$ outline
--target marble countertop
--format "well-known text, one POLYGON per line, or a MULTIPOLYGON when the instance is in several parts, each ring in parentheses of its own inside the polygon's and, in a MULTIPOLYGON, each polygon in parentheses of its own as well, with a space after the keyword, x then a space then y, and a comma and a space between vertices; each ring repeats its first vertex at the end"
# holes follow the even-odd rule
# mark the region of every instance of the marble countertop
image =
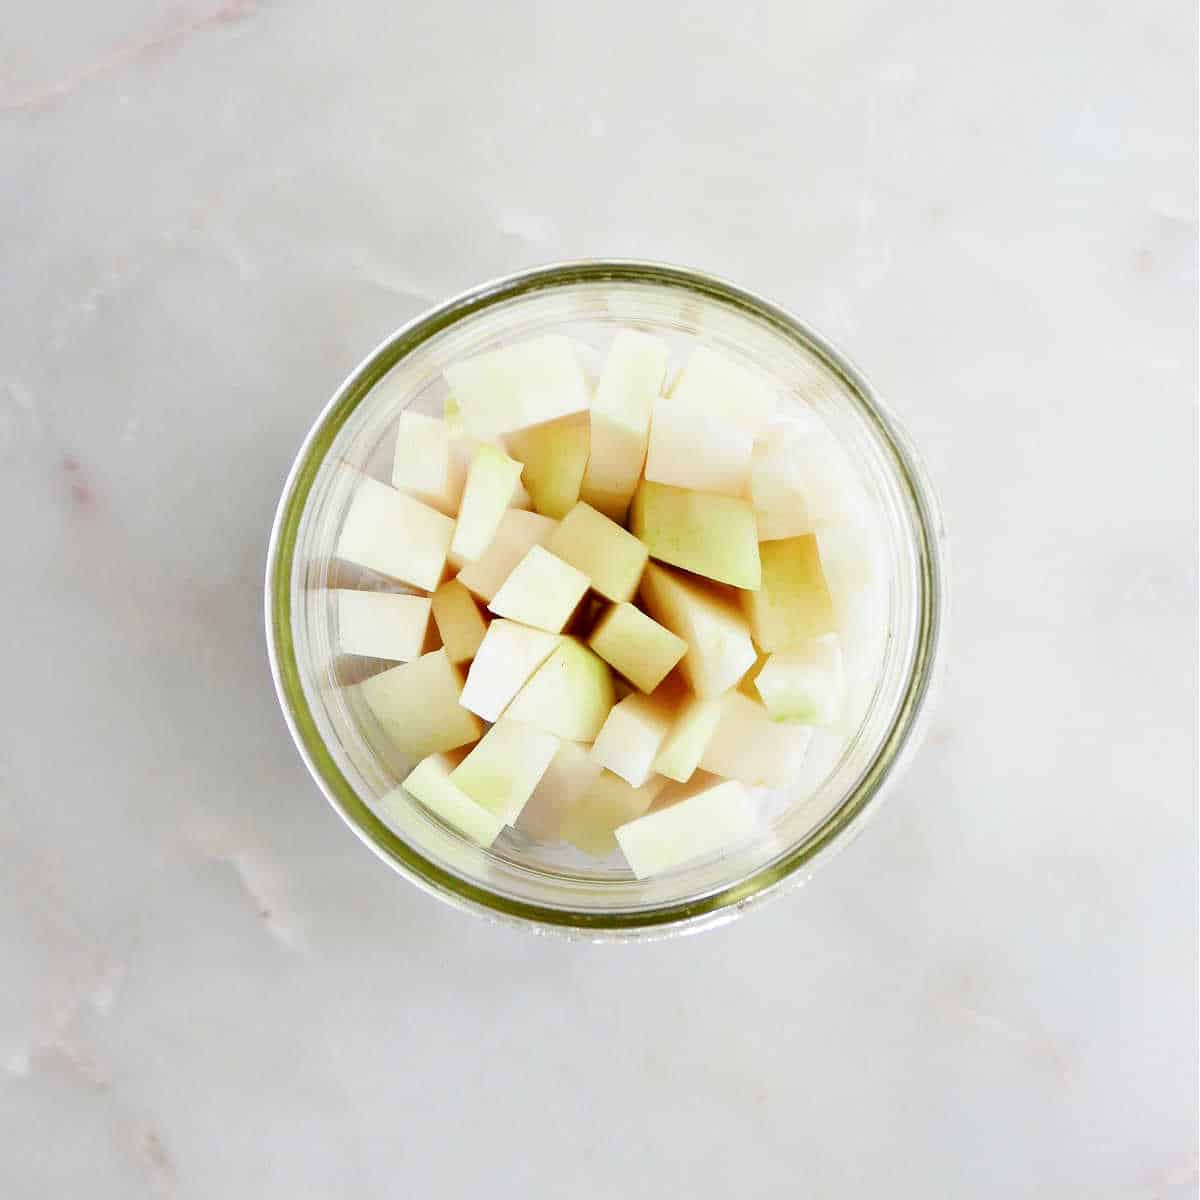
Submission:
POLYGON ((0 514, 9 561, 0 578, 7 684, 0 729, 0 1194, 6 1198, 277 1197, 1071 1197, 1172 1200, 1196 1194, 1196 13, 1193 5, 790 3, 686 6, 199 0, 10 5, 0 32, 0 514), (370 346, 431 303, 479 280, 545 261, 590 255, 662 258, 726 275, 787 305, 847 350, 901 415, 924 453, 945 505, 954 566, 949 668, 925 749, 864 836, 799 891, 704 936, 630 947, 578 945, 498 927, 447 909, 391 875, 348 834, 309 781, 275 707, 261 628, 261 578, 270 519, 291 455, 327 395, 370 346))

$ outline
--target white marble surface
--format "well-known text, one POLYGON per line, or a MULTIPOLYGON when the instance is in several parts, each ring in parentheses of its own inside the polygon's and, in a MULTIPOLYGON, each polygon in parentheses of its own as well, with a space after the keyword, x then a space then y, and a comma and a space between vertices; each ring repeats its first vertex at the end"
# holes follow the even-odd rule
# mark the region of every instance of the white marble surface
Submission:
POLYGON ((0 25, 0 514, 8 559, 0 578, 7 686, 0 716, 0 1197, 56 1197, 832 1197, 1177 1198, 1196 1194, 1195 19, 1194 5, 834 3, 640 5, 45 0, 7 9, 0 25), (909 424, 941 488, 955 555, 951 666, 927 748, 867 833, 804 889, 723 930, 662 944, 600 948, 534 937, 449 911, 388 874, 347 834, 311 785, 276 712, 260 629, 260 583, 269 520, 289 458, 329 391, 369 346, 435 299, 516 267, 578 255, 655 256, 724 274, 786 303, 850 351, 909 424))

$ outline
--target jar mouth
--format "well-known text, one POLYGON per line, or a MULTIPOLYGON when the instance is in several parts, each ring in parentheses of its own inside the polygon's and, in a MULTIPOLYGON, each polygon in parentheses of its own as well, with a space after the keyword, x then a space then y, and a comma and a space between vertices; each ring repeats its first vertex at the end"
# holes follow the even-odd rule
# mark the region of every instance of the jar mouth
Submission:
POLYGON ((385 339, 347 377, 312 426, 289 472, 275 517, 266 564, 265 613, 268 654, 279 700, 295 744, 319 787, 348 826, 380 858, 420 887, 455 905, 498 918, 601 939, 696 930, 731 919, 749 905, 805 879, 814 867, 854 836, 877 806, 884 786, 916 743, 939 668, 945 604, 944 534, 937 503, 923 467, 908 440, 861 373, 825 339, 784 309, 719 278, 684 268, 633 260, 581 260, 548 265, 486 282, 422 314, 385 339), (304 687, 294 631, 293 581, 302 521, 319 472, 342 428, 377 383, 399 362, 441 332, 485 309, 575 284, 658 285, 731 308, 817 359, 853 400, 883 448, 910 512, 917 596, 911 666, 902 695, 872 759, 840 802, 801 840, 752 873, 697 898, 633 908, 600 911, 542 903, 493 890, 441 864, 398 835, 378 817, 351 782, 326 743, 304 687))

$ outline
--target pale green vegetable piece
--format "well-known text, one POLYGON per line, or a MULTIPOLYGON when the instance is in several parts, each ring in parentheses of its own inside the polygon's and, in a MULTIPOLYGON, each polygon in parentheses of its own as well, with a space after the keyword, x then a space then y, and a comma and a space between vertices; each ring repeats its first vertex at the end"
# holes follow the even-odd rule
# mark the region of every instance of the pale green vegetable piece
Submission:
POLYGON ((399 416, 393 460, 392 486, 451 517, 458 513, 467 471, 466 456, 445 421, 405 409, 399 416))
POLYGON ((817 539, 812 533, 796 537, 762 543, 760 548, 762 565, 762 584, 757 591, 743 593, 741 597, 754 640, 761 649, 770 653, 801 649, 809 639, 837 630, 833 607, 822 568, 817 539))
POLYGON ((633 872, 640 879, 645 879, 694 861, 716 855, 746 840, 755 831, 755 812, 753 803, 740 783, 729 780, 622 825, 615 830, 615 837, 633 872))
POLYGON ((612 520, 586 503, 575 505, 563 518, 546 543, 549 550, 584 573, 589 579, 594 590, 613 602, 630 601, 634 596, 648 557, 646 546, 639 539, 612 520))
POLYGON ((504 827, 504 821, 478 804, 458 788, 449 777, 453 767, 443 755, 432 755, 422 760, 403 782, 403 787, 386 794, 379 803, 385 818, 407 803, 406 792, 451 826, 481 846, 490 846, 504 827))
POLYGON ((589 583, 586 575, 540 546, 532 546, 497 592, 488 607, 496 615, 554 633, 562 631, 587 592, 589 583))
POLYGON ((408 662, 420 656, 425 639, 430 615, 430 599, 405 594, 335 589, 333 594, 337 607, 338 648, 342 653, 408 662))
POLYGON ((741 589, 758 589, 761 579, 755 514, 747 501, 729 496, 689 491, 643 480, 634 498, 631 513, 631 530, 646 546, 651 557, 741 589))
POLYGON ((446 368, 445 374, 465 429, 478 437, 488 438, 588 409, 588 386, 571 340, 561 335, 548 335, 491 351, 446 368))
POLYGON ((600 730, 615 700, 611 671, 602 660, 576 639, 563 636, 557 648, 519 692, 508 711, 508 715, 572 741, 592 741, 600 730))
POLYGON ((608 857, 617 847, 615 829, 644 814, 667 782, 657 775, 636 789, 610 771, 603 771, 588 790, 568 808, 562 820, 561 837, 585 853, 597 858, 608 857))
POLYGON ((461 674, 443 650, 438 650, 369 678, 349 689, 361 695, 392 742, 404 753, 420 758, 471 743, 481 736, 484 728, 477 717, 460 703, 463 686, 461 674))
POLYGON ((511 433, 506 440, 509 453, 523 464, 521 479, 530 496, 533 508, 540 513, 557 520, 563 517, 578 500, 589 453, 589 426, 587 413, 580 413, 511 433))
POLYGON ((671 726, 674 709, 670 703, 650 696, 633 694, 615 704, 609 712, 592 748, 592 757, 610 771, 619 776, 632 786, 639 787, 651 777, 655 758, 671 726))
POLYGON ((719 697, 707 698, 693 696, 687 700, 679 710, 653 764, 653 769, 660 774, 681 783, 689 781, 698 767, 703 754, 720 718, 721 704, 719 697))
POLYGON ((592 507, 615 521, 623 521, 639 480, 646 457, 652 407, 662 387, 669 351, 663 340, 638 331, 624 329, 617 334, 605 362, 590 414, 591 430, 590 454, 582 486, 582 498, 592 507))
POLYGON ((783 724, 773 721, 765 708, 739 690, 728 692, 721 700, 721 712, 715 728, 701 757, 700 766, 711 773, 739 781, 750 786, 782 787, 790 781, 804 757, 812 732, 809 726, 783 724))
POLYGON ((702 698, 716 696, 733 687, 755 661, 756 655, 745 618, 734 598, 737 593, 727 592, 652 563, 647 566, 642 582, 641 596, 650 615, 685 641, 689 648, 680 663, 680 669, 695 693, 702 698))
POLYGON ((631 681, 643 693, 653 692, 688 650, 688 643, 628 602, 611 607, 593 631, 588 644, 615 669, 631 681))
POLYGON ((455 526, 449 517, 411 497, 349 468, 345 468, 354 483, 354 490, 348 511, 336 544, 335 555, 344 560, 429 591, 436 589, 441 577, 455 526))
POLYGON ((475 561, 484 553, 496 533, 504 513, 513 497, 520 477, 521 465, 495 446, 483 442, 476 449, 468 470, 458 518, 449 552, 462 561, 475 561))
POLYGON ((503 718, 490 728, 450 775, 450 781, 479 805, 507 823, 513 823, 533 792, 557 751, 558 741, 553 735, 508 718, 503 718))
POLYGON ((461 705, 489 721, 496 721, 520 690, 557 647, 560 640, 557 635, 530 628, 501 618, 490 623, 471 664, 461 696, 461 705))
POLYGON ((456 578, 474 594, 486 603, 490 601, 530 548, 535 545, 546 545, 556 529, 556 522, 537 513, 511 508, 503 514, 496 532, 483 555, 474 561, 463 565, 456 578))
POLYGON ((570 741, 561 741, 554 757, 518 818, 517 827, 533 839, 543 842, 559 841, 564 814, 592 785, 602 772, 602 766, 594 760, 586 746, 570 741))
POLYGON ((845 678, 839 641, 836 635, 831 634, 813 639, 797 650, 770 655, 755 677, 754 686, 773 720, 820 726, 833 726, 840 720, 845 699, 845 678))

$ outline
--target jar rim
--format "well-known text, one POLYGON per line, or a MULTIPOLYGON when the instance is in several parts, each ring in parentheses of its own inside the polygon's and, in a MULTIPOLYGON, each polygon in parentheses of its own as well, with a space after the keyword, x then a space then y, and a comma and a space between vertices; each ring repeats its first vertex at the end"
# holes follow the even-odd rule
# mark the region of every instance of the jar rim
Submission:
POLYGON ((877 809, 881 790, 908 748, 915 744, 940 667, 945 611, 944 533, 939 507, 925 469, 910 442, 861 372, 821 335, 786 310, 723 279, 691 269, 642 260, 592 259, 551 263, 484 282, 424 312, 388 336, 351 371, 313 423, 288 473, 274 519, 266 560, 265 617, 268 656, 279 702, 298 752, 329 802, 360 840, 393 869, 440 899, 490 917, 596 938, 663 935, 706 928, 733 918, 751 904, 801 881, 860 831, 866 817, 877 809), (303 687, 293 633, 292 580, 299 527, 318 471, 339 431, 372 388, 397 363, 441 331, 484 309, 552 288, 590 283, 649 284, 673 288, 731 306, 817 357, 857 401, 888 449, 915 516, 915 555, 919 573, 919 606, 911 673, 891 723, 857 783, 808 835, 777 858, 749 875, 704 896, 640 908, 596 912, 554 906, 494 892, 439 865, 391 830, 370 808, 339 767, 323 738, 303 687))

